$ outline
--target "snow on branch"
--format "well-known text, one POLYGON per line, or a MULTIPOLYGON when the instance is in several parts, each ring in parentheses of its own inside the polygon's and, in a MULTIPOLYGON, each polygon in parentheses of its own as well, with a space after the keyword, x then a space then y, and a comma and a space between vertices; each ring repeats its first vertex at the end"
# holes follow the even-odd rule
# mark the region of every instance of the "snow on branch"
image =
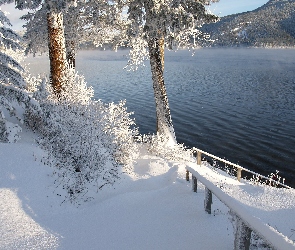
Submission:
POLYGON ((132 49, 130 55, 129 66, 134 63, 134 68, 138 67, 147 56, 144 52, 140 53, 140 49, 147 46, 142 40, 149 41, 155 39, 164 39, 164 44, 167 49, 177 49, 182 48, 195 49, 199 47, 203 40, 208 40, 208 35, 201 32, 200 27, 205 23, 218 21, 218 17, 210 13, 205 9, 205 5, 209 5, 212 1, 197 1, 191 0, 187 1, 181 0, 164 0, 160 1, 152 0, 145 0, 143 1, 137 0, 128 2, 128 8, 127 17, 128 23, 126 33, 127 38, 128 36, 128 44, 132 49))

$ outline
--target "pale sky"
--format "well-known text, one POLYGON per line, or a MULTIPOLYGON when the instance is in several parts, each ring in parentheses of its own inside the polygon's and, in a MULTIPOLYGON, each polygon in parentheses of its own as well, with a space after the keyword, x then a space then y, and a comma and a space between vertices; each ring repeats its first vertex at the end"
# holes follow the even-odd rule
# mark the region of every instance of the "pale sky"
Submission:
MULTIPOLYGON (((253 10, 259 7, 268 2, 268 0, 221 0, 217 3, 214 3, 209 7, 210 11, 219 16, 224 16, 232 14, 244 12, 253 10)), ((12 29, 16 30, 20 30, 23 28, 21 28, 24 23, 23 21, 19 20, 20 16, 27 13, 29 11, 21 11, 14 9, 14 4, 11 4, 7 5, 3 5, 0 7, 3 11, 7 11, 10 13, 8 17, 13 25, 12 29)))
POLYGON ((222 16, 244 12, 253 10, 263 5, 269 1, 267 0, 220 0, 219 2, 212 4, 209 8, 213 13, 221 17, 222 16))

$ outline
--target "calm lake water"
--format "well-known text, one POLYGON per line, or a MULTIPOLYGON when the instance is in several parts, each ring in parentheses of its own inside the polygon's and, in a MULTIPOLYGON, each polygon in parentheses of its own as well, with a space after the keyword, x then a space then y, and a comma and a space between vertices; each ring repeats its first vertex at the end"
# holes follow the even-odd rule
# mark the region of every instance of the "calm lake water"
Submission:
MULTIPOLYGON (((265 175, 279 171, 279 175, 286 178, 286 183, 295 187, 295 49, 201 49, 196 52, 193 57, 189 51, 167 52, 165 56, 165 80, 177 141, 191 147, 196 147, 240 165, 265 175)), ((127 51, 112 52, 108 51, 83 51, 77 55, 77 70, 84 75, 88 83, 94 87, 96 99, 100 99, 105 102, 116 102, 126 98, 128 110, 134 112, 135 119, 141 133, 155 133, 156 124, 153 92, 149 61, 146 66, 134 72, 125 71, 127 51)), ((39 70, 41 58, 31 64, 36 64, 39 70)))

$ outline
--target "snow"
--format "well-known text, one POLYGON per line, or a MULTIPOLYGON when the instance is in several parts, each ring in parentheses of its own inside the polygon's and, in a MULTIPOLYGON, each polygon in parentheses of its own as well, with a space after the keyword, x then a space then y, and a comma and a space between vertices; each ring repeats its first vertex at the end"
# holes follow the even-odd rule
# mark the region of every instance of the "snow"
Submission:
POLYGON ((197 202, 199 196, 192 192, 188 184, 184 179, 184 165, 168 162, 158 157, 149 155, 142 152, 141 157, 134 166, 133 173, 124 177, 115 187, 110 187, 101 191, 95 200, 77 207, 67 203, 62 203, 62 198, 58 196, 58 190, 54 187, 50 169, 41 163, 44 152, 35 145, 29 133, 24 130, 20 141, 14 144, 0 144, 1 171, 0 182, 0 218, 1 222, 0 233, 0 249, 30 249, 34 247, 38 249, 178 249, 188 249, 196 245, 207 245, 212 249, 220 246, 224 249, 232 248, 233 241, 232 228, 228 222, 227 208, 220 203, 220 212, 214 217, 210 217, 203 211, 202 202, 197 202), (228 239, 220 241, 208 241, 207 237, 214 228, 219 228, 216 233, 220 239, 228 239), (202 228, 201 232, 196 231, 198 227, 202 228))
MULTIPOLYGON (((204 186, 199 184, 197 193, 192 192, 190 183, 185 180, 185 164, 169 161, 157 156, 151 155, 146 152, 145 148, 141 148, 140 156, 134 164, 132 172, 123 176, 114 186, 109 186, 98 192, 94 200, 77 206, 63 202, 63 198, 59 194, 59 187, 55 187, 52 169, 42 163, 42 157, 46 154, 34 142, 35 135, 23 128, 20 141, 16 143, 0 143, 0 243, 0 249, 136 249, 233 249, 234 241, 234 233, 228 208, 213 195, 212 215, 208 215, 204 210, 204 186)), ((255 215, 281 232, 291 240, 295 240, 294 230, 295 212, 295 195, 294 190, 275 189, 270 187, 254 186, 245 182, 239 183, 221 172, 213 171, 207 167, 202 167, 207 179, 216 186, 223 186, 222 190, 236 199, 236 202, 255 215)))
POLYGON ((276 249, 294 249, 295 245, 293 241, 289 239, 282 233, 288 234, 292 230, 294 219, 292 220, 295 210, 295 189, 280 189, 272 187, 265 187, 253 186, 244 180, 241 184, 237 180, 227 177, 220 171, 217 173, 208 167, 202 166, 197 166, 194 164, 189 164, 188 170, 204 184, 222 201, 230 207, 232 211, 236 214, 247 224, 265 239, 276 249))
POLYGON ((6 123, 4 119, 5 124, 6 128, 7 132, 6 130, 7 135, 6 136, 7 142, 15 142, 19 139, 19 135, 18 135, 21 130, 22 130, 21 127, 16 124, 14 124, 8 121, 6 121, 6 123))

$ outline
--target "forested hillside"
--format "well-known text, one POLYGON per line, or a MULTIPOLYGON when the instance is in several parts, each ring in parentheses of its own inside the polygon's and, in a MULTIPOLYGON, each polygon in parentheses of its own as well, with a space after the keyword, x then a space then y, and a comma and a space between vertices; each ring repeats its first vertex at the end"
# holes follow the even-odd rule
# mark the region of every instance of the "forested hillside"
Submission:
POLYGON ((211 38, 214 42, 210 44, 206 43, 206 45, 221 46, 244 46, 267 47, 287 47, 295 45, 295 0, 271 0, 256 10, 222 17, 219 22, 205 25, 203 26, 202 30, 210 34, 211 38))

